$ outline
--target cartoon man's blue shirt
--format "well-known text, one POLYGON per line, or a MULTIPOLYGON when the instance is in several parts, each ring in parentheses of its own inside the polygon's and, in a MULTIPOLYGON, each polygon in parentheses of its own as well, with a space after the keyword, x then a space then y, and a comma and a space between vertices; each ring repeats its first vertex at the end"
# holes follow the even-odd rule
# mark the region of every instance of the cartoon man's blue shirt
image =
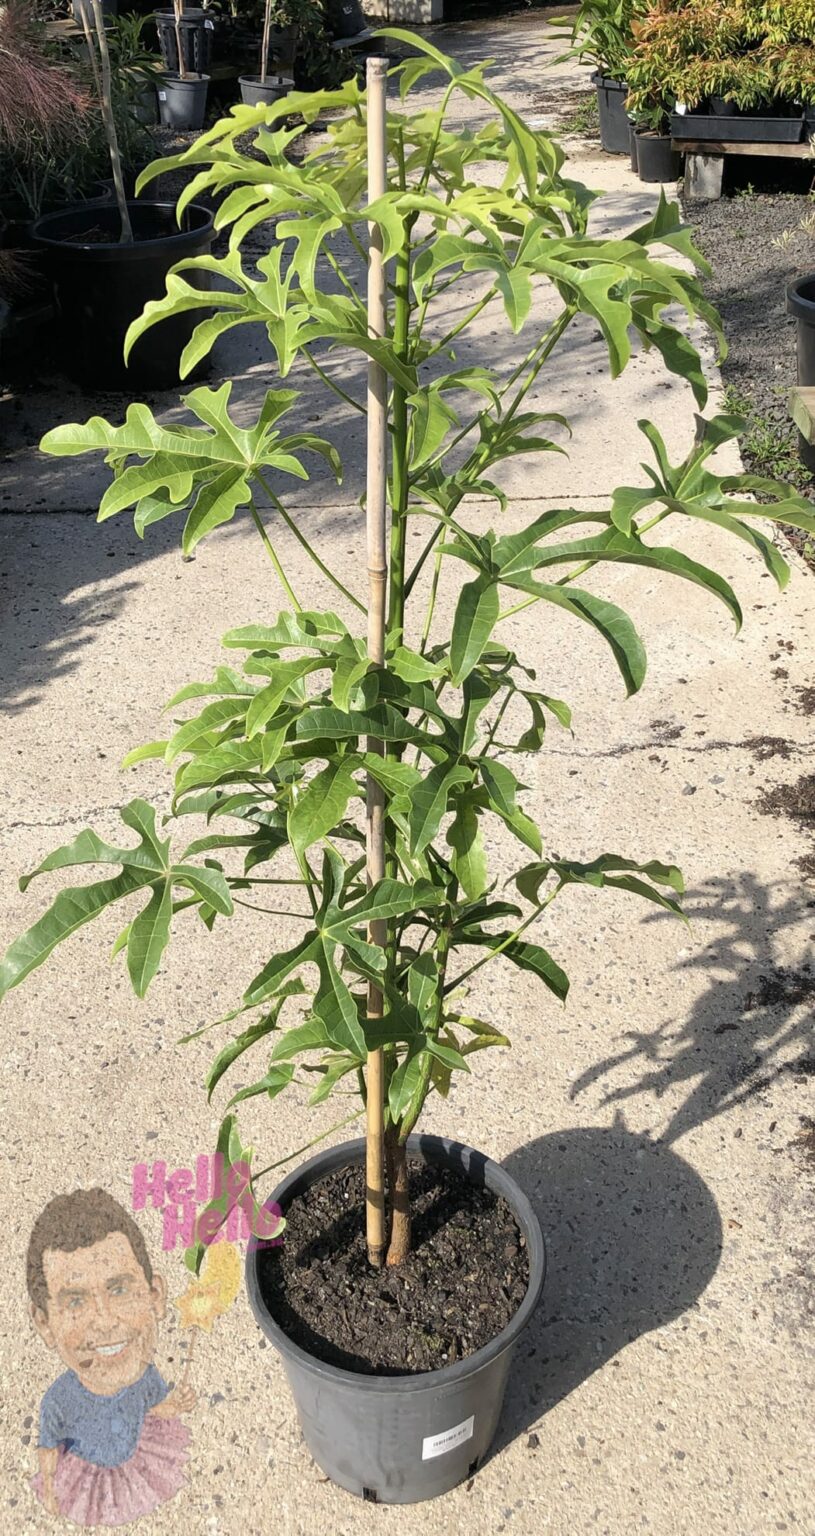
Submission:
POLYGON ((98 1395, 85 1388, 71 1369, 62 1374, 46 1392, 41 1402, 39 1444, 43 1449, 61 1446, 87 1462, 107 1468, 118 1467, 132 1456, 136 1449, 147 1412, 165 1399, 170 1389, 155 1366, 150 1364, 138 1381, 111 1396, 98 1395))

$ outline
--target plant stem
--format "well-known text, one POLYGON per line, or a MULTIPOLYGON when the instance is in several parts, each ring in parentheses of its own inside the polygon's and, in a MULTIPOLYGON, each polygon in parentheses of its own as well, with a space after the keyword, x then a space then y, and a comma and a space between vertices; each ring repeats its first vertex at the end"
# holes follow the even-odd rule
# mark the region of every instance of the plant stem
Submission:
MULTIPOLYGON (((175 23, 175 33, 177 46, 179 69, 179 78, 185 81, 188 77, 184 55, 181 24, 183 13, 183 0, 173 0, 173 4, 175 23)), ((98 0, 94 0, 94 4, 98 4, 98 0)))
POLYGON ((444 987, 445 994, 456 989, 461 983, 508 948, 537 918, 546 908, 558 893, 561 887, 559 885, 524 921, 518 928, 511 933, 498 945, 494 948, 489 949, 488 953, 458 976, 444 987))
POLYGON ((272 0, 266 0, 262 35, 260 69, 260 81, 263 86, 266 82, 269 39, 271 20, 272 0))
POLYGON ((111 68, 101 0, 91 0, 101 67, 101 90, 100 105, 107 139, 118 209, 121 221, 120 244, 133 243, 132 228, 124 188, 117 134, 111 99, 111 68))
POLYGON ((337 588, 350 603, 363 613, 367 611, 365 604, 353 595, 323 561, 299 529, 283 504, 273 491, 261 473, 256 470, 256 477, 269 498, 274 505, 292 534, 324 576, 337 588))
POLYGON ((385 1134, 385 1148, 391 1211, 391 1227, 386 1262, 388 1267, 397 1266, 403 1263, 409 1255, 411 1244, 411 1217, 406 1145, 397 1137, 396 1129, 392 1124, 385 1134))
POLYGON ((261 518, 258 513, 253 500, 250 504, 250 511, 267 553, 290 601, 297 612, 301 612, 302 608, 291 587, 261 518))

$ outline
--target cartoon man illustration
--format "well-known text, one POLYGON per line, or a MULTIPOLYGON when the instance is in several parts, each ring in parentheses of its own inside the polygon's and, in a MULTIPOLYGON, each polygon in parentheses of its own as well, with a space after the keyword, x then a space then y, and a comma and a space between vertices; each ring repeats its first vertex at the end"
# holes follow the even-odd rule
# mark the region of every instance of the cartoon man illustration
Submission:
POLYGON ((135 1520, 172 1498, 183 1484, 191 1434, 178 1417, 193 1410, 196 1395, 184 1381, 172 1391, 153 1364, 159 1325, 166 1311, 166 1284, 152 1268, 143 1237, 132 1217, 104 1189, 96 1188, 57 1196, 46 1205, 33 1227, 26 1260, 31 1321, 49 1349, 55 1350, 66 1369, 47 1390, 41 1403, 37 1476, 32 1480, 38 1498, 49 1512, 83 1526, 117 1526, 135 1520))

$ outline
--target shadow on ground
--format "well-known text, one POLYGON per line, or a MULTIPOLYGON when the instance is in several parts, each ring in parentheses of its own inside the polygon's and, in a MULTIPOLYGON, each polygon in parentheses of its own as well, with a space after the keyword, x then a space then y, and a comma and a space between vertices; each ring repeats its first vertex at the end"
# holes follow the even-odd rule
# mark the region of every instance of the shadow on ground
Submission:
POLYGON ((520 1435, 638 1337, 678 1317, 695 1304, 716 1271, 722 1247, 722 1225, 714 1197, 700 1176, 670 1148, 617 1127, 572 1129, 547 1135, 517 1150, 504 1161, 505 1170, 521 1185, 537 1212, 548 1248, 548 1273, 540 1307, 519 1344, 510 1373, 506 1403, 492 1455, 520 1435))
POLYGON ((739 876, 713 879, 685 900, 685 908, 698 940, 692 954, 679 962, 678 970, 703 971, 708 982, 684 1024, 671 1017, 653 1031, 628 1031, 624 1047, 594 1064, 573 1084, 573 1098, 602 1079, 610 1080, 601 1103, 614 1105, 645 1094, 657 1099, 679 1088, 686 1092, 661 1136, 670 1145, 688 1132, 771 1087, 779 1076, 804 1083, 815 1073, 815 1047, 812 1029, 815 978, 810 945, 795 965, 781 963, 781 937, 804 918, 806 897, 799 892, 791 898, 764 887, 749 871, 739 876), (627 1083, 616 1087, 612 1078, 624 1068, 627 1083), (706 943, 705 927, 713 925, 716 934, 706 943), (635 1079, 630 1078, 632 1064, 637 1070, 635 1079))

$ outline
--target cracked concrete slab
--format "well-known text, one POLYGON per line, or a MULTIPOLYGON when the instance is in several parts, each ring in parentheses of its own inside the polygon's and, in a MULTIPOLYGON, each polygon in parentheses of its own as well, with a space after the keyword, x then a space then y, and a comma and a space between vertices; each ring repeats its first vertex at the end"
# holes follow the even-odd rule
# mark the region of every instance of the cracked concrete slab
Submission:
MULTIPOLYGON (((400 1512, 358 1503, 320 1478, 302 1445, 281 1367, 240 1299, 197 1353, 192 1455, 184 1490, 135 1529, 197 1536, 379 1532, 464 1533, 753 1536, 811 1529, 812 1167, 799 1136, 812 1110, 811 974, 815 892, 795 863, 815 842, 802 823, 765 814, 762 792, 811 774, 814 721, 803 705, 813 677, 815 586, 798 558, 785 596, 741 549, 702 524, 683 533, 682 547, 720 569, 739 591, 747 621, 738 638, 725 611, 698 589, 620 567, 592 582, 635 616, 650 655, 646 686, 629 702, 597 636, 533 610, 507 621, 507 638, 530 658, 546 691, 573 704, 575 736, 553 726, 542 754, 527 765, 528 799, 552 852, 581 859, 605 850, 677 861, 687 874, 689 927, 624 895, 569 888, 539 931, 573 981, 563 1010, 497 962, 473 979, 473 1012, 498 1019, 514 1044, 426 1114, 426 1128, 473 1141, 503 1161, 536 1203, 548 1242, 550 1269, 541 1309, 519 1349, 495 1453, 476 1478, 442 1501, 400 1512)), ((166 776, 151 762, 123 778, 117 764, 131 745, 162 734, 161 707, 177 686, 210 672, 225 628, 271 616, 282 603, 250 523, 240 518, 183 562, 171 523, 157 525, 142 544, 122 517, 99 529, 90 516, 102 480, 84 466, 39 462, 32 450, 43 422, 28 404, 0 485, 0 552, 3 734, 0 743, 0 945, 20 931, 54 886, 19 894, 15 878, 87 821, 110 835, 119 805, 133 793, 166 795, 166 776)), ((212 1051, 209 1037, 181 1046, 181 1034, 222 1014, 288 925, 251 912, 212 935, 190 925, 141 1005, 106 952, 120 926, 113 917, 80 933, 0 1009, 7 1169, 1 1201, 8 1283, 0 1299, 4 1428, 0 1467, 0 1531, 37 1535, 56 1528, 30 1494, 38 1405, 56 1369, 27 1320, 22 1265, 32 1220, 56 1190, 100 1184, 128 1206, 133 1164, 161 1159, 172 1169, 211 1149, 220 1114, 200 1087, 212 1051)), ((514 478, 510 517, 517 525, 566 496, 583 505, 637 474, 637 417, 652 414, 678 452, 693 438, 692 401, 682 385, 666 392, 658 363, 644 356, 611 386, 590 335, 576 334, 546 385, 551 406, 579 418, 571 460, 545 459, 539 484, 514 478)), ((544 72, 557 47, 542 17, 433 32, 461 60, 496 56, 496 84, 525 112, 587 80, 571 65, 544 72)), ((333 568, 353 589, 360 580, 359 446, 344 440, 353 468, 341 491, 305 486, 297 503, 305 531, 320 531, 333 568)), ((247 1103, 244 1134, 267 1158, 284 1157, 339 1116, 333 1108, 309 1113, 284 1095, 269 1111, 247 1103)), ((610 219, 620 227, 652 203, 625 166, 576 143, 580 179, 609 188, 610 219)), ((187 1283, 178 1249, 162 1253, 162 1213, 149 1208, 138 1219, 174 1297, 187 1283)), ((285 536, 280 547, 302 599, 324 607, 330 594, 285 536)), ((269 381, 265 365, 246 343, 235 352, 246 409, 269 381)), ((168 1378, 178 1373, 181 1339, 171 1306, 156 1361, 168 1378)), ((334 429, 310 384, 302 406, 334 429)), ((75 410, 53 394, 42 406, 54 420, 75 410)), ((508 866, 513 850, 493 832, 490 851, 508 866)))

